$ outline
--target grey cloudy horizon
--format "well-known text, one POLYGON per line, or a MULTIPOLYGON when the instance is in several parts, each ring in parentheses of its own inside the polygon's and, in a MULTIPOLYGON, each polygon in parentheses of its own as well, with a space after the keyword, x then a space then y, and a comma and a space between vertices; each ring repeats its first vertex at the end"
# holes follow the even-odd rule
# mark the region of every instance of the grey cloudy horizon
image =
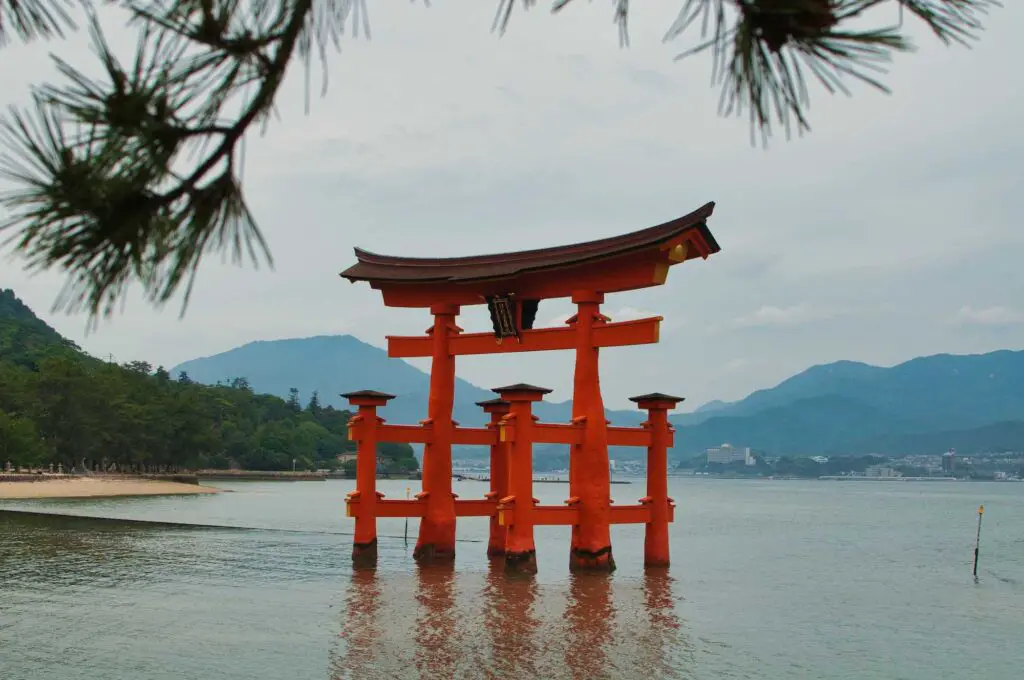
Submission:
MULTIPOLYGON (((248 140, 244 178, 248 200, 272 249, 276 270, 239 269, 210 256, 201 270, 187 315, 178 319, 178 300, 157 311, 132 294, 124 309, 87 336, 85 317, 48 313, 64 279, 57 271, 29 277, 18 259, 4 259, 0 279, 54 327, 93 354, 169 366, 259 340, 346 333, 382 348, 385 335, 421 333, 430 323, 424 310, 385 309, 377 292, 337 277, 353 261, 352 246, 389 254, 453 256, 558 245, 624 233, 673 219, 713 200, 718 204, 709 225, 723 252, 672 268, 666 286, 609 296, 604 311, 616 320, 654 314, 666 317, 658 346, 609 349, 602 353, 603 390, 609 407, 626 408, 628 396, 657 390, 686 396, 692 408, 713 399, 733 401, 813 365, 844 359, 889 366, 921 355, 1024 348, 1024 238, 1019 187, 1024 186, 1023 90, 1013 87, 1024 52, 1011 30, 1024 22, 1024 7, 1014 2, 995 12, 975 49, 945 48, 919 29, 917 53, 897 56, 884 80, 895 91, 889 97, 854 82, 852 99, 812 89, 811 134, 788 142, 778 133, 767 150, 751 146, 746 118, 719 118, 707 58, 672 61, 689 44, 660 42, 682 1, 633 4, 630 49, 619 49, 609 3, 576 3, 556 17, 542 9, 516 13, 504 38, 489 33, 495 6, 478 0, 447 0, 427 8, 415 3, 369 4, 373 40, 346 38, 343 53, 330 56, 329 91, 304 113, 303 74, 294 68, 281 94, 281 116, 264 136, 248 140)), ((556 389, 552 399, 570 398, 572 362, 568 353, 460 358, 458 375, 482 387, 524 381, 556 389)), ((81 33, 67 42, 6 47, 0 54, 17 67, 0 70, 0 104, 26 104, 30 85, 56 77, 46 54, 52 50, 85 69, 97 63, 81 33)), ((101 10, 111 42, 129 55, 134 40, 115 10, 101 10)), ((543 302, 537 320, 558 323, 572 313, 567 300, 543 302)), ((486 330, 486 311, 476 306, 459 318, 466 330, 486 330)))

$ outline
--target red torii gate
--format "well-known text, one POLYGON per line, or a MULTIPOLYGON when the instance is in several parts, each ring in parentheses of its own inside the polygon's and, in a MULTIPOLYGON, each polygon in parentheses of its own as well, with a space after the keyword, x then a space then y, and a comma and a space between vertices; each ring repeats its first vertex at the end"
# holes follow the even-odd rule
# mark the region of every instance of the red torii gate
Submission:
POLYGON ((351 281, 365 281, 381 292, 386 306, 429 308, 435 320, 423 337, 387 337, 390 357, 432 357, 427 419, 415 426, 386 424, 376 413, 394 396, 369 390, 343 394, 358 411, 351 419, 349 437, 357 443, 357 489, 347 496, 347 511, 356 521, 353 558, 357 564, 375 564, 377 553, 376 517, 419 517, 421 521, 414 557, 421 562, 454 559, 456 517, 476 516, 491 518, 488 555, 503 556, 508 570, 536 572, 534 527, 542 524, 572 526, 571 570, 614 570, 609 525, 627 523, 646 524, 645 566, 669 565, 668 523, 673 519, 674 503, 667 495, 667 450, 674 442, 667 415, 683 398, 656 393, 631 398, 649 417, 640 428, 611 427, 606 419, 599 381, 599 348, 657 343, 661 317, 615 322, 599 312, 605 294, 665 284, 669 267, 697 257, 706 258, 720 249, 706 224, 715 206, 710 202, 693 213, 664 224, 628 234, 575 245, 503 254, 453 258, 412 258, 383 256, 356 249, 357 263, 340 274, 351 281), (492 416, 486 428, 461 427, 452 419, 456 355, 558 350, 576 350, 572 420, 567 424, 538 423, 531 404, 551 391, 523 383, 495 389, 500 397, 477 404, 492 416), (376 443, 382 441, 424 444, 422 492, 411 500, 390 500, 376 490, 376 443), (532 495, 532 447, 535 442, 570 445, 569 497, 563 506, 543 506, 532 495), (647 495, 635 505, 611 506, 608 446, 635 446, 648 448, 647 495), (462 500, 452 493, 452 445, 489 445, 491 457, 490 491, 483 499, 462 500), (539 300, 569 297, 578 309, 562 328, 532 328, 539 300), (462 305, 488 304, 494 333, 466 333, 454 323, 462 305))

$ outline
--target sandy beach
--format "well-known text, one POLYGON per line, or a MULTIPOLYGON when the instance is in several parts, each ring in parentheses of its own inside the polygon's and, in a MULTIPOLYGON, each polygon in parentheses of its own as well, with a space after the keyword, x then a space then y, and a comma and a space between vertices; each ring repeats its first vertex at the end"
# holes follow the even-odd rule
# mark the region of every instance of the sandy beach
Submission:
POLYGON ((112 479, 74 478, 72 479, 52 479, 28 482, 0 482, 0 500, 9 499, 82 498, 99 497, 208 494, 219 493, 219 489, 206 486, 168 481, 144 479, 112 479))

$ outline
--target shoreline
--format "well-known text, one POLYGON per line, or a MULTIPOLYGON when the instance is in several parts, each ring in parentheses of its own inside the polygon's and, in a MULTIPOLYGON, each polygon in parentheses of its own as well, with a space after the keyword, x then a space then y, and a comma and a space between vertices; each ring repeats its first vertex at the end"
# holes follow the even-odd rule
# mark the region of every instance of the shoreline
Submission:
POLYGON ((179 481, 147 478, 123 478, 67 477, 24 479, 6 481, 0 474, 0 500, 10 500, 100 498, 144 496, 217 494, 222 490, 213 487, 179 481))
POLYGON ((302 471, 261 471, 239 470, 200 470, 193 474, 198 480, 240 481, 325 481, 329 476, 325 473, 302 471))

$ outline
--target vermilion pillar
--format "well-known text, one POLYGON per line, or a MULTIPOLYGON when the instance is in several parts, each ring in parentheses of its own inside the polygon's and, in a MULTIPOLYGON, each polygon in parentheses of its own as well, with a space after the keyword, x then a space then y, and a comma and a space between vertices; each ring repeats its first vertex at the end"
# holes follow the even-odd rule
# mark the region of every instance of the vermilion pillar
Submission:
MULTIPOLYGON (((491 500, 498 501, 509 495, 509 468, 508 464, 510 443, 501 441, 499 436, 499 441, 490 446, 490 491, 484 496, 491 500)), ((500 522, 496 514, 490 518, 490 527, 487 551, 488 557, 500 557, 505 555, 506 529, 500 522)), ((477 402, 491 418, 488 428, 493 429, 498 429, 502 418, 510 412, 510 403, 500 398, 477 402)))
POLYGON ((577 341, 573 399, 573 420, 583 419, 584 433, 581 444, 574 446, 570 456, 570 502, 579 504, 579 525, 573 528, 570 562, 570 570, 612 571, 615 567, 610 538, 610 481, 607 426, 599 378, 599 352, 595 344, 593 334, 595 324, 605 322, 599 310, 604 294, 589 291, 573 292, 572 301, 577 305, 576 328, 577 341))
POLYGON ((509 464, 509 495, 503 499, 498 511, 504 518, 508 518, 505 549, 505 567, 507 572, 532 573, 537 572, 533 517, 534 511, 532 458, 533 428, 532 402, 541 400, 551 390, 525 384, 518 384, 496 389, 502 399, 510 403, 510 412, 502 419, 501 438, 510 443, 509 464))
POLYGON ((367 390, 342 394, 359 411, 349 420, 349 438, 357 442, 356 490, 347 496, 348 512, 355 517, 355 532, 352 557, 356 566, 375 566, 377 559, 376 509, 378 496, 376 489, 376 473, 377 463, 376 448, 377 440, 376 431, 381 419, 377 416, 376 409, 384 406, 395 396, 375 391, 367 390))
POLYGON ((456 520, 454 496, 452 492, 452 449, 453 427, 452 414, 454 398, 455 364, 450 348, 450 336, 458 332, 454 321, 460 307, 452 305, 436 305, 430 308, 434 316, 434 324, 431 331, 433 347, 427 422, 432 429, 432 441, 424 445, 422 492, 417 497, 424 499, 426 505, 413 558, 421 562, 454 560, 456 520))
POLYGON ((640 502, 650 506, 650 520, 646 526, 644 563, 646 567, 668 567, 670 563, 669 532, 670 508, 667 480, 667 452, 671 435, 667 413, 684 399, 660 393, 653 393, 631 398, 638 406, 648 412, 648 419, 644 426, 651 431, 651 441, 648 449, 647 472, 647 496, 640 502))

